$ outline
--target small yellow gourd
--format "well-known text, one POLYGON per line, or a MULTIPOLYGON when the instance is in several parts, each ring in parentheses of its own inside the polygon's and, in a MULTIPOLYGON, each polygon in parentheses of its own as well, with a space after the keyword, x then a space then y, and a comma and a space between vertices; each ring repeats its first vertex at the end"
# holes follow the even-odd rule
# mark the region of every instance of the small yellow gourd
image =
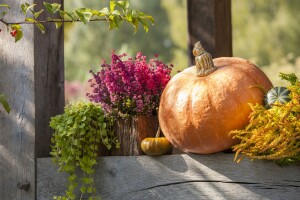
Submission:
POLYGON ((145 138, 141 143, 141 148, 144 153, 148 155, 154 156, 161 155, 168 153, 172 148, 172 146, 170 142, 164 137, 160 137, 160 127, 159 127, 155 138, 145 138))

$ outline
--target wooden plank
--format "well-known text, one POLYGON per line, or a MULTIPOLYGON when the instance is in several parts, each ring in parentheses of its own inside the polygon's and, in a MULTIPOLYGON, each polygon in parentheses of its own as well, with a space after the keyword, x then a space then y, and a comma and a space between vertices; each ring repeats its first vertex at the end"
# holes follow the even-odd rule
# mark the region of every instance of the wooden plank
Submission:
POLYGON ((232 42, 231 19, 231 0, 188 0, 187 4, 188 14, 188 48, 190 60, 190 64, 194 64, 194 57, 192 53, 192 50, 195 43, 200 40, 203 46, 207 51, 211 53, 213 58, 225 56, 232 56, 232 42))
MULTIPOLYGON (((53 24, 46 24, 46 33, 42 34, 38 28, 35 28, 34 47, 35 68, 34 72, 35 78, 35 104, 36 114, 35 118, 36 144, 36 157, 45 157, 49 156, 51 140, 51 138, 53 131, 49 126, 50 118, 58 114, 63 113, 64 103, 64 34, 63 27, 57 30, 53 24)), ((42 9, 43 1, 35 0, 37 6, 37 10, 42 9)), ((48 2, 63 4, 63 0, 53 0, 48 2)), ((46 19, 48 15, 46 13, 40 17, 46 19)))
MULTIPOLYGON (((22 199, 27 200, 35 198, 35 159, 34 155, 35 123, 34 117, 35 113, 34 103, 35 99, 34 94, 34 46, 33 37, 34 33, 33 26, 23 26, 24 38, 16 44, 9 33, 6 33, 5 28, 1 25, 2 32, 0 38, 0 92, 6 95, 12 110, 8 116, 1 106, 0 120, 0 199, 22 199), (17 183, 24 183, 27 181, 31 184, 28 191, 21 190, 17 188, 17 183)), ((11 5, 11 10, 4 18, 9 21, 18 21, 23 19, 22 14, 19 9, 20 3, 24 1, 18 0, 13 1, 9 0, 1 0, 0 4, 5 3, 11 5)), ((28 3, 33 3, 33 1, 29 0, 28 3)))
MULTIPOLYGON (((63 29, 57 31, 53 25, 46 25, 47 33, 44 35, 32 25, 22 25, 24 35, 23 39, 16 43, 9 33, 4 32, 5 28, 1 26, 2 30, 0 40, 0 92, 5 94, 12 109, 9 115, 4 112, 0 114, 0 194, 0 199, 35 199, 36 160, 36 156, 48 156, 49 154, 51 132, 49 126, 50 117, 63 111, 64 99, 63 55, 63 29), (21 186, 28 182, 30 185, 28 190, 18 189, 17 185, 21 186)), ((20 9, 20 4, 25 2, 20 0, 13 1, 5 0, 1 0, 0 3, 5 3, 11 6, 10 12, 5 16, 5 20, 12 22, 16 22, 24 20, 24 16, 20 9)), ((28 0, 27 3, 31 4, 36 3, 40 9, 43 1, 35 0, 28 0)), ((61 4, 62 0, 55 0, 61 4)))
MULTIPOLYGON (((119 199, 173 199, 252 199, 298 199, 300 192, 300 165, 284 167, 279 167, 272 162, 262 161, 254 161, 244 160, 238 164, 233 162, 233 154, 228 154, 220 153, 212 155, 198 155, 190 154, 172 155, 156 157, 144 156, 127 156, 121 157, 115 156, 99 158, 95 173, 95 180, 98 193, 101 198, 110 200, 119 199)), ((66 175, 57 172, 57 167, 51 163, 50 158, 42 158, 37 160, 37 199, 42 200, 50 199, 55 195, 63 195, 65 188, 66 175)))

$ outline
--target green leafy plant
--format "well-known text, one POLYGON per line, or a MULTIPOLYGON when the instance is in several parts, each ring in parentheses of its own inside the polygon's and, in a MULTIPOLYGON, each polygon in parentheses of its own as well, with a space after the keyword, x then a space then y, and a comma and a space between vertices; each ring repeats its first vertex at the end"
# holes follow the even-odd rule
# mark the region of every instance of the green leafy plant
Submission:
POLYGON ((284 104, 277 102, 275 102, 271 108, 267 109, 262 105, 258 104, 254 105, 250 105, 252 111, 250 115, 250 123, 242 130, 236 130, 229 133, 234 137, 241 140, 241 142, 233 147, 233 149, 236 153, 235 157, 235 161, 240 162, 245 157, 252 159, 261 159, 272 160, 281 166, 298 162, 300 161, 300 84, 298 79, 295 74, 285 74, 281 73, 279 77, 290 82, 290 86, 287 87, 290 92, 291 101, 284 104))
POLYGON ((82 199, 84 194, 91 195, 89 199, 95 199, 96 191, 93 178, 94 171, 93 166, 97 163, 96 159, 98 154, 99 145, 104 144, 107 149, 111 149, 114 144, 118 149, 119 143, 114 136, 112 128, 112 119, 105 116, 100 106, 87 102, 80 101, 71 103, 65 107, 64 113, 51 118, 50 125, 55 131, 51 140, 53 144, 51 153, 53 162, 59 166, 59 171, 69 174, 68 185, 66 192, 66 197, 55 197, 55 199, 76 199, 76 195, 74 191, 78 186, 78 178, 80 181, 80 189, 81 195, 80 199, 82 199), (75 171, 76 168, 80 168, 83 173, 83 177, 79 178, 75 171))
POLYGON ((39 28, 42 33, 45 33, 46 30, 44 24, 47 23, 54 23, 56 28, 60 28, 63 23, 72 22, 81 22, 85 24, 91 21, 106 21, 109 25, 109 29, 117 29, 124 21, 129 23, 133 25, 135 33, 137 30, 140 23, 147 33, 149 29, 149 23, 154 24, 154 20, 152 16, 147 15, 139 10, 129 8, 129 2, 126 0, 123 1, 110 1, 110 5, 100 10, 96 10, 89 8, 80 8, 69 11, 61 10, 61 4, 55 3, 51 3, 43 2, 43 9, 35 10, 36 4, 25 3, 20 6, 22 11, 25 16, 25 21, 15 22, 11 22, 5 21, 4 17, 10 11, 10 6, 6 4, 0 4, 0 8, 2 8, 2 12, 0 12, 0 21, 7 27, 7 31, 14 37, 16 42, 22 38, 23 34, 21 25, 26 24, 33 24, 39 28), (40 15, 45 12, 49 13, 47 19, 40 20, 40 15))

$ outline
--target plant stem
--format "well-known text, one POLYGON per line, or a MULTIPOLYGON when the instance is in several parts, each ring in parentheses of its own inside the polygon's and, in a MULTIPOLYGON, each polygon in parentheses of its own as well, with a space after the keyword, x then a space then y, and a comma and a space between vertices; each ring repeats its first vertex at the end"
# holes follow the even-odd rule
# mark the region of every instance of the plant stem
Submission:
POLYGON ((2 19, 0 19, 0 23, 1 22, 6 26, 10 25, 2 19))
POLYGON ((194 46, 193 51, 192 51, 194 56, 195 56, 196 75, 197 76, 201 77, 209 75, 211 73, 217 69, 217 68, 218 67, 214 66, 211 54, 205 51, 200 42, 199 40, 194 46))
MULTIPOLYGON (((79 19, 75 20, 65 20, 59 19, 45 20, 33 22, 28 22, 24 21, 20 22, 7 22, 2 19, 0 19, 0 23, 1 22, 7 26, 14 24, 15 25, 25 24, 29 24, 42 23, 40 24, 49 23, 60 22, 64 23, 81 22, 83 22, 79 19)), ((89 21, 105 21, 108 19, 103 18, 100 18, 96 19, 92 19, 89 21)))
POLYGON ((159 125, 158 128, 155 138, 156 136, 156 138, 160 137, 160 135, 161 129, 159 125))

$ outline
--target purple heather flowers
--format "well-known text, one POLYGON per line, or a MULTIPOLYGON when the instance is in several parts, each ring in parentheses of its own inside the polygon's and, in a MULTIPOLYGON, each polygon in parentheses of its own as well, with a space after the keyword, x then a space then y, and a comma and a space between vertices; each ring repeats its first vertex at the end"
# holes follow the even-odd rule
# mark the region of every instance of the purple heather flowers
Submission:
POLYGON ((151 59, 147 64, 147 58, 141 52, 137 53, 135 59, 129 58, 126 59, 126 54, 117 55, 112 51, 111 60, 111 64, 108 64, 104 61, 102 65, 102 69, 96 73, 89 71, 94 77, 88 81, 93 90, 92 93, 88 94, 87 95, 91 101, 101 104, 103 109, 107 114, 121 116, 131 116, 143 114, 155 114, 156 110, 158 107, 161 94, 171 77, 172 64, 169 66, 156 59, 151 59))

